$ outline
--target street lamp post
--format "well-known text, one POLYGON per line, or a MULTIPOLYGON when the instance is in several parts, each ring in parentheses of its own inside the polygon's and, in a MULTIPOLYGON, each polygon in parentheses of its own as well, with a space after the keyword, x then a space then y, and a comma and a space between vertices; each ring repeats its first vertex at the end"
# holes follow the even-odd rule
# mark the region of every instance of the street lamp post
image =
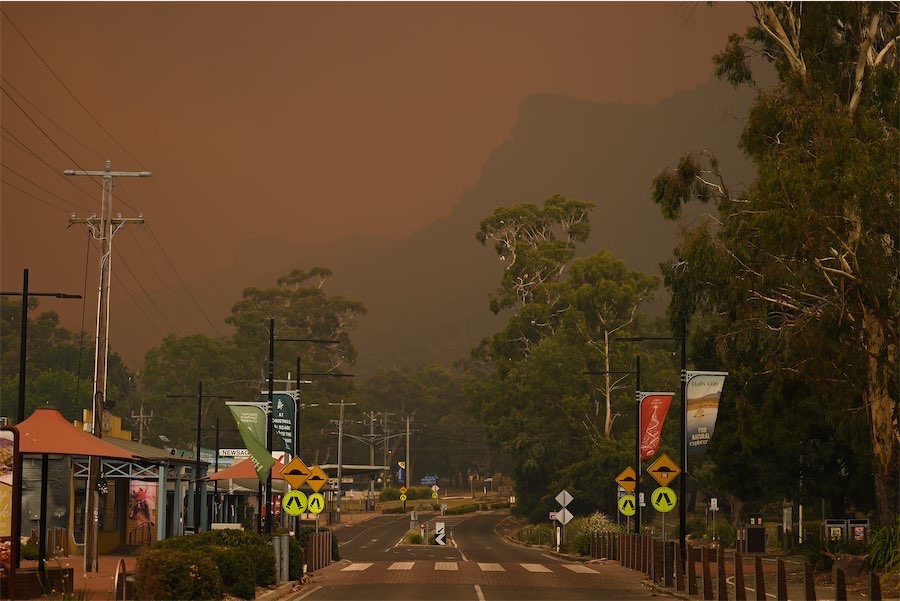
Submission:
MULTIPOLYGON (((272 412, 274 400, 274 368, 275 360, 274 356, 275 342, 303 342, 325 344, 339 344, 340 340, 335 340, 304 338, 275 338, 275 321, 273 317, 269 319, 269 346, 268 369, 268 400, 267 423, 267 450, 271 455, 273 444, 274 427, 272 412)), ((272 478, 270 469, 267 477, 266 486, 266 529, 267 533, 272 533, 272 478)), ((295 418, 295 434, 297 425, 295 418)), ((295 437, 295 449, 296 447, 296 435, 295 437)), ((299 366, 298 368, 298 379, 299 377, 299 366)), ((334 375, 338 377, 339 373, 334 375)))
MULTIPOLYGON (((199 381, 198 385, 197 402, 197 418, 196 427, 194 481, 194 510, 192 516, 194 532, 198 534, 201 530, 201 503, 203 503, 200 492, 201 452, 202 410, 202 401, 204 398, 211 399, 220 399, 229 400, 233 398, 232 396, 213 395, 203 395, 203 382, 199 381)), ((192 395, 167 395, 168 398, 192 398, 192 395)))
POLYGON ((686 391, 686 330, 687 324, 683 321, 681 325, 681 336, 644 336, 615 338, 623 342, 639 342, 656 340, 679 341, 681 346, 680 368, 681 388, 681 397, 682 405, 680 419, 680 429, 681 467, 683 471, 679 484, 679 545, 682 561, 686 559, 686 521, 687 517, 686 506, 686 480, 689 472, 687 462, 686 418, 687 414, 686 391))
MULTIPOLYGON (((41 296, 68 299, 81 299, 81 295, 57 293, 29 292, 29 271, 26 267, 23 271, 23 286, 21 292, 0 292, 0 296, 22 296, 20 346, 20 355, 17 414, 16 423, 21 423, 25 418, 25 405, 28 309, 28 302, 29 296, 41 296)), ((42 489, 39 519, 40 532, 39 543, 39 567, 43 570, 46 553, 46 501, 44 491, 47 475, 47 455, 42 457, 42 489)), ((11 539, 16 547, 15 559, 17 564, 12 569, 20 567, 21 553, 21 519, 14 520, 11 529, 11 539)), ((17 490, 13 490, 12 515, 18 517, 21 513, 21 477, 13 480, 18 483, 17 490)), ((22 470, 22 459, 20 454, 15 469, 20 475, 22 470)))

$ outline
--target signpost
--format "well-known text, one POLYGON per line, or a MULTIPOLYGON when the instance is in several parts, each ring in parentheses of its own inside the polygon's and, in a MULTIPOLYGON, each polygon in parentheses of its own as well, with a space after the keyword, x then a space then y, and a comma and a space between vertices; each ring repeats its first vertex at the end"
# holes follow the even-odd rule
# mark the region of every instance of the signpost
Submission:
POLYGON ((631 517, 635 514, 637 505, 636 504, 635 495, 623 495, 618 502, 618 508, 620 512, 627 517, 631 517))
MULTIPOLYGON (((562 524, 562 540, 565 541, 565 525, 574 517, 566 508, 574 499, 568 491, 564 489, 558 493, 555 499, 563 508, 557 512, 556 520, 562 524)), ((557 553, 559 550, 560 537, 557 536, 557 553)))
POLYGON ((307 480, 312 472, 299 457, 295 457, 282 469, 282 478, 290 485, 292 489, 299 489, 307 480))
POLYGON ((296 517, 300 515, 306 510, 308 503, 306 495, 298 490, 291 490, 282 498, 282 506, 286 513, 292 517, 296 517))
POLYGON ((446 546, 445 533, 445 522, 435 522, 435 543, 442 546, 446 546))
POLYGON ((676 494, 669 486, 681 473, 681 469, 667 454, 663 453, 650 467, 647 471, 660 485, 651 495, 651 503, 656 510, 662 513, 662 526, 664 541, 666 537, 665 520, 665 514, 672 510, 676 506, 678 499, 676 494))
POLYGON ((306 478, 306 482, 310 487, 314 493, 318 493, 327 481, 328 479, 326 474, 319 465, 314 465, 310 470, 308 477, 306 478))
POLYGON ((615 480, 625 491, 629 493, 633 492, 636 486, 636 473, 633 467, 629 466, 619 474, 615 480))
POLYGON ((681 473, 681 469, 667 454, 663 453, 654 462, 647 471, 661 486, 665 487, 672 483, 677 476, 681 473))

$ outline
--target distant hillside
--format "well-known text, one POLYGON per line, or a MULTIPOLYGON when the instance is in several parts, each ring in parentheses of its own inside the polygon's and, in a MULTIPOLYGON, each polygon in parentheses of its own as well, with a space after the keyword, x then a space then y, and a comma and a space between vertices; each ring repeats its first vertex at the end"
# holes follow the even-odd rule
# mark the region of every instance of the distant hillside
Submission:
MULTIPOLYGON (((752 100, 752 92, 713 82, 651 106, 597 104, 557 95, 533 95, 524 100, 510 138, 500 142, 486 163, 476 184, 464 193, 453 213, 404 239, 350 238, 330 244, 306 245, 299 241, 269 240, 246 245, 232 269, 214 276, 220 291, 237 301, 242 287, 272 285, 276 277, 295 267, 327 266, 336 273, 329 290, 363 302, 370 312, 352 336, 360 354, 354 373, 430 362, 449 363, 468 354, 481 338, 501 328, 503 320, 488 310, 488 296, 497 286, 501 268, 492 249, 481 246, 474 237, 480 220, 500 206, 524 202, 541 203, 546 197, 557 193, 597 204, 591 218, 592 234, 583 253, 607 248, 634 269, 658 275, 658 264, 671 256, 678 226, 663 221, 649 194, 652 179, 662 168, 673 165, 684 152, 708 148, 717 154, 733 188, 749 182, 753 172, 736 147, 742 120, 752 100)), ((200 299, 215 308, 221 301, 200 299)), ((153 342, 147 342, 140 351, 141 355, 153 342)))

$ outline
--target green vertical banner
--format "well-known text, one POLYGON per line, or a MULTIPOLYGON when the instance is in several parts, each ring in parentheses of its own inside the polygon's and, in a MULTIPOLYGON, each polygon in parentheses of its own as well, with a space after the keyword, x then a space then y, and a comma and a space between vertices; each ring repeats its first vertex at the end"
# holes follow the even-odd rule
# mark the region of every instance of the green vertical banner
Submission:
MULTIPOLYGON (((706 452, 716 424, 720 398, 726 377, 729 372, 716 372, 686 371, 686 432, 688 452, 687 464, 692 466, 701 461, 706 452)), ((687 469, 686 465, 681 468, 687 469)))
POLYGON ((271 454, 266 447, 267 430, 266 413, 258 404, 251 403, 247 404, 228 404, 235 419, 241 437, 250 454, 252 463, 261 483, 265 483, 268 475, 275 461, 271 454))

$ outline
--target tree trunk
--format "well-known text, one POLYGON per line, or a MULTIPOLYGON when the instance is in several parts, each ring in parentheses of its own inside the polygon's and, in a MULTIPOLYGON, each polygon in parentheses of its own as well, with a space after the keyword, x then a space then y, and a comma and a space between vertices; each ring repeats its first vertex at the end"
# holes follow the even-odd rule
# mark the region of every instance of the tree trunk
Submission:
POLYGON ((888 355, 896 351, 885 345, 883 328, 877 316, 868 310, 864 310, 863 319, 863 334, 869 356, 867 363, 867 385, 863 396, 873 449, 874 474, 876 503, 879 520, 886 525, 893 523, 896 517, 896 509, 898 501, 898 445, 900 438, 898 431, 898 406, 896 400, 891 398, 888 388, 891 368, 896 362, 888 355))

